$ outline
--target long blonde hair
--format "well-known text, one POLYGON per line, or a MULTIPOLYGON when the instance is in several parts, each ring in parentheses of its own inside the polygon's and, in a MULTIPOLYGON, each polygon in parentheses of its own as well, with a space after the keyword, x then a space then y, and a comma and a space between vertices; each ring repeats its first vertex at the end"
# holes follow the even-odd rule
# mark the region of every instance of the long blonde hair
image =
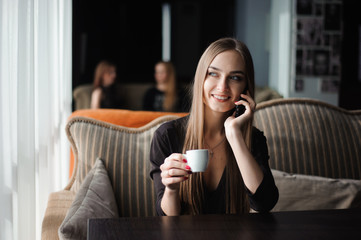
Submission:
MULTIPOLYGON (((186 130, 183 152, 192 149, 199 149, 203 148, 204 138, 204 114, 203 91, 203 86, 209 66, 215 57, 222 52, 229 50, 234 50, 238 52, 244 60, 245 66, 245 77, 247 81, 246 87, 249 91, 252 98, 254 98, 254 70, 252 58, 248 49, 245 44, 233 38, 222 38, 212 43, 204 52, 200 59, 196 70, 193 87, 193 93, 192 104, 186 130)), ((228 160, 226 166, 226 213, 244 213, 249 212, 249 204, 245 189, 244 183, 231 148, 227 143, 227 154, 228 160)), ((198 214, 202 213, 202 207, 204 199, 204 187, 203 178, 201 173, 192 173, 188 181, 181 182, 180 195, 181 200, 185 207, 187 213, 194 214, 198 214)), ((252 130, 252 125, 253 119, 250 119, 248 123, 243 126, 242 131, 247 147, 251 150, 252 130)))
POLYGON ((165 96, 163 104, 163 107, 164 111, 176 111, 177 98, 176 87, 176 74, 174 66, 171 62, 167 61, 160 61, 156 63, 156 65, 161 64, 165 66, 167 74, 167 87, 165 92, 165 96))

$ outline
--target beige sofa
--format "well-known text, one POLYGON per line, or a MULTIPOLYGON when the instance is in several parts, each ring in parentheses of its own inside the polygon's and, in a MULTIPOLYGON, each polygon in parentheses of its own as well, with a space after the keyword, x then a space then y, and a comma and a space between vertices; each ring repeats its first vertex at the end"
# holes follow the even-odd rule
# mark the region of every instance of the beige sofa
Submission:
MULTIPOLYGON (((270 163, 280 194, 280 199, 273 211, 300 210, 361 207, 361 111, 348 111, 315 100, 303 99, 278 99, 258 104, 254 119, 255 126, 262 130, 267 138, 270 158, 270 163)), ((71 119, 68 124, 66 130, 75 155, 75 166, 72 178, 64 190, 50 194, 42 228, 42 239, 57 239, 59 226, 64 220, 73 201, 82 185, 83 181, 94 165, 96 158, 101 158, 104 162, 118 208, 117 213, 121 216, 155 216, 155 194, 152 182, 148 175, 150 167, 148 157, 151 139, 154 132, 163 122, 177 118, 177 116, 162 116, 140 128, 130 128, 118 126, 94 119, 77 116, 71 119)), ((129 111, 130 116, 136 112, 129 111)))

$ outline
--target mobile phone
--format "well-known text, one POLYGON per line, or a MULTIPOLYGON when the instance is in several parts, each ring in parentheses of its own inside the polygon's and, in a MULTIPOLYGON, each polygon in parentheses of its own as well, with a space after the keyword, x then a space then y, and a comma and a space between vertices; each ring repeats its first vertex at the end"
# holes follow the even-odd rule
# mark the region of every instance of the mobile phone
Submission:
MULTIPOLYGON (((245 106, 243 105, 237 105, 235 111, 235 118, 236 118, 241 115, 245 112, 245 106)), ((245 100, 245 101, 247 100, 241 97, 240 98, 239 100, 245 100)))
MULTIPOLYGON (((245 111, 246 110, 244 105, 236 105, 235 110, 235 118, 236 118, 244 113, 245 111)), ((248 88, 249 87, 246 87, 243 92, 243 94, 247 94, 248 88)), ((241 97, 238 99, 241 100, 247 101, 247 100, 241 97)))

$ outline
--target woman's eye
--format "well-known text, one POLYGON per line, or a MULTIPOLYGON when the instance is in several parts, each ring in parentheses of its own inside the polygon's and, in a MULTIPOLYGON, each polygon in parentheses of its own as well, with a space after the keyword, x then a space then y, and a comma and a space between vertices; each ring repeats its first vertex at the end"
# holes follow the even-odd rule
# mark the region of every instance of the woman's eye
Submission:
POLYGON ((208 75, 214 77, 218 75, 214 72, 209 72, 208 75))
POLYGON ((238 76, 230 76, 230 78, 231 80, 240 81, 242 80, 242 77, 238 76))

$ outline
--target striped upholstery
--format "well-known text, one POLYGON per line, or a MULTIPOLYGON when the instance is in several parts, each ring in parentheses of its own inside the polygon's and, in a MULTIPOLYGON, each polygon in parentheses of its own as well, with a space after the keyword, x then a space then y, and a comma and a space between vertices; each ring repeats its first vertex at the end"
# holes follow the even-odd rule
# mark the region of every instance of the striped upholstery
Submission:
POLYGON ((156 215, 155 208, 155 193, 152 181, 149 176, 150 166, 149 155, 151 140, 154 132, 159 126, 163 122, 178 118, 177 116, 166 115, 156 119, 144 126, 139 128, 128 128, 107 123, 90 118, 80 117, 75 117, 70 120, 67 126, 66 130, 75 155, 75 172, 67 188, 76 192, 79 188, 88 171, 90 171, 97 157, 100 157, 105 163, 114 190, 115 196, 118 206, 120 216, 128 217, 143 216, 152 216, 156 215))
POLYGON ((269 151, 271 168, 291 173, 295 173, 320 176, 332 178, 340 178, 361 179, 361 111, 348 111, 315 100, 307 99, 282 99, 265 102, 258 105, 254 117, 254 125, 261 130, 262 130, 267 138, 269 151))

